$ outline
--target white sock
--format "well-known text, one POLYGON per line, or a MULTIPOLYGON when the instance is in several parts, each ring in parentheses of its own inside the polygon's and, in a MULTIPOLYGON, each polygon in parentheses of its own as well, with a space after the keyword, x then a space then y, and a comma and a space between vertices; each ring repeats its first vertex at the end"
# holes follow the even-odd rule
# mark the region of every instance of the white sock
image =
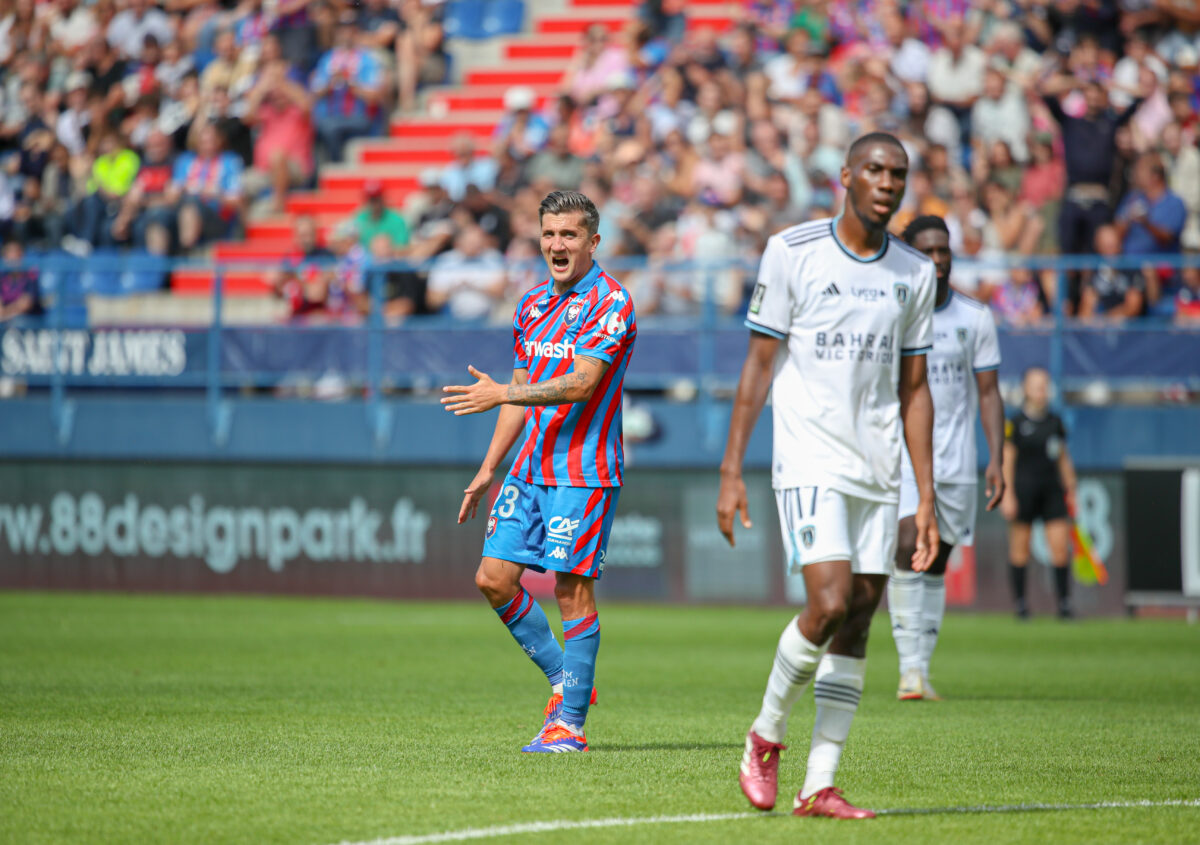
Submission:
POLYGON ((865 659, 827 654, 821 659, 816 672, 814 684, 814 698, 816 702, 816 712, 806 778, 799 797, 806 798, 823 789, 834 785, 834 778, 856 709, 860 700, 865 678, 865 659))
POLYGON ((769 675, 760 713, 753 723, 753 731, 768 741, 781 743, 786 733, 787 719, 794 705, 812 677, 828 643, 816 645, 808 641, 798 630, 798 616, 790 621, 781 635, 772 669, 769 675))
POLYGON ((923 587, 919 644, 920 665, 923 676, 928 677, 931 658, 937 642, 945 611, 945 584, 944 575, 922 574, 923 587))
POLYGON ((899 667, 901 676, 908 670, 920 667, 920 640, 923 600, 924 581, 921 572, 896 571, 888 580, 888 604, 892 625, 892 632, 899 658, 899 667))
POLYGON ((561 681, 555 684, 552 684, 552 694, 563 694, 564 685, 561 681))

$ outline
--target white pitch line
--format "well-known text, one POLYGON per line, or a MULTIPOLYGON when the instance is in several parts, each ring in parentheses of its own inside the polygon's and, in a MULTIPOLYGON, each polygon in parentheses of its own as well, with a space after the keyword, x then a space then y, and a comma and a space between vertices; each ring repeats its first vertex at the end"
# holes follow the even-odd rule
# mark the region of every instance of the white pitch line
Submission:
MULTIPOLYGON (((581 829, 680 823, 699 823, 783 816, 783 813, 742 812, 738 813, 635 817, 625 817, 585 820, 561 820, 533 822, 482 828, 470 828, 431 834, 388 837, 356 843, 344 841, 338 845, 419 845, 581 829)), ((875 811, 880 815, 984 814, 991 813, 1182 807, 1200 807, 1200 798, 1158 801, 1144 800, 1065 804, 1034 803, 1007 805, 990 805, 932 808, 894 808, 875 811)))

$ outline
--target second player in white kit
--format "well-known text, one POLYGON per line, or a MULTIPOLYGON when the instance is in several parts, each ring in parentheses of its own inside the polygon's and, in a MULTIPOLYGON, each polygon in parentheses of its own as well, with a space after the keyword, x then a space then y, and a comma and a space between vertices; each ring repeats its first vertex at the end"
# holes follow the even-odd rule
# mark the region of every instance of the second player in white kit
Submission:
POLYGON ((918 492, 912 465, 906 450, 902 455, 896 571, 888 585, 888 600, 901 677, 897 697, 902 700, 934 699, 938 697, 929 681, 929 667, 946 608, 944 574, 953 546, 973 544, 977 496, 977 459, 975 425, 978 408, 989 447, 989 462, 985 475, 989 511, 999 503, 1005 490, 1001 463, 1004 431, 1004 409, 998 386, 1000 353, 994 319, 986 306, 950 288, 951 257, 948 229, 941 217, 924 216, 914 219, 905 230, 903 239, 933 260, 937 273, 937 294, 933 317, 933 347, 926 357, 927 379, 934 404, 933 467, 940 548, 933 565, 926 572, 914 572, 909 562, 913 553, 918 492))
POLYGON ((869 819, 874 813, 849 804, 833 782, 864 685, 867 630, 890 573, 896 546, 901 452, 905 443, 912 455, 920 493, 913 567, 920 571, 932 563, 938 544, 933 503, 932 447, 933 407, 925 377, 925 356, 931 345, 935 273, 930 260, 885 230, 903 195, 909 161, 895 137, 873 132, 852 144, 840 177, 847 193, 841 216, 785 229, 769 239, 746 317, 751 334, 731 417, 717 509, 719 528, 732 545, 735 514, 749 528, 742 464, 748 439, 770 389, 773 405, 773 480, 789 570, 802 572, 809 601, 781 634, 760 711, 748 734, 738 780, 754 807, 771 809, 777 797, 779 757, 790 711, 811 680, 817 705, 805 780, 793 804, 795 815, 869 819))

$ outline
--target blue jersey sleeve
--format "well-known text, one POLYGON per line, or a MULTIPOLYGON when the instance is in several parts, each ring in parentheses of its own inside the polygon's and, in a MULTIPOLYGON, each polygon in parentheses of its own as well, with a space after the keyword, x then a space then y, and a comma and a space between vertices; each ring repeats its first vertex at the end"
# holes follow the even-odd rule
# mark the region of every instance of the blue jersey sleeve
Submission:
POLYGON ((632 300, 625 290, 616 290, 608 293, 593 306, 586 318, 576 339, 574 352, 575 356, 585 356, 611 363, 624 346, 631 341, 636 331, 632 300))

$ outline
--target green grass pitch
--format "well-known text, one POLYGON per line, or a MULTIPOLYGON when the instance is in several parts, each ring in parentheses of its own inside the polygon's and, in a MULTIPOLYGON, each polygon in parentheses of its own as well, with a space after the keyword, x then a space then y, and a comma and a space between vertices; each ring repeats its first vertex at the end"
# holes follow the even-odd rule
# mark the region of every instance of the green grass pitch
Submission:
MULTIPOLYGON (((757 708, 786 609, 602 606, 603 641, 598 669, 599 703, 588 722, 589 754, 525 756, 517 749, 535 733, 546 694, 544 681, 483 602, 463 604, 259 598, 0 593, 0 842, 337 843, 538 821, 739 812, 749 809, 735 783, 742 738, 757 708)), ((945 703, 896 703, 895 653, 883 614, 875 621, 866 690, 843 761, 839 782, 856 804, 881 808, 1200 799, 1200 630, 1179 620, 1085 620, 1072 624, 950 614, 935 661, 935 679, 945 703)), ((797 819, 781 814, 743 820, 549 832, 488 842, 792 842, 1179 842, 1200 842, 1200 807, 1183 807, 900 816, 860 822, 797 819)), ((814 704, 808 694, 797 707, 781 769, 781 809, 801 783, 814 704)))

